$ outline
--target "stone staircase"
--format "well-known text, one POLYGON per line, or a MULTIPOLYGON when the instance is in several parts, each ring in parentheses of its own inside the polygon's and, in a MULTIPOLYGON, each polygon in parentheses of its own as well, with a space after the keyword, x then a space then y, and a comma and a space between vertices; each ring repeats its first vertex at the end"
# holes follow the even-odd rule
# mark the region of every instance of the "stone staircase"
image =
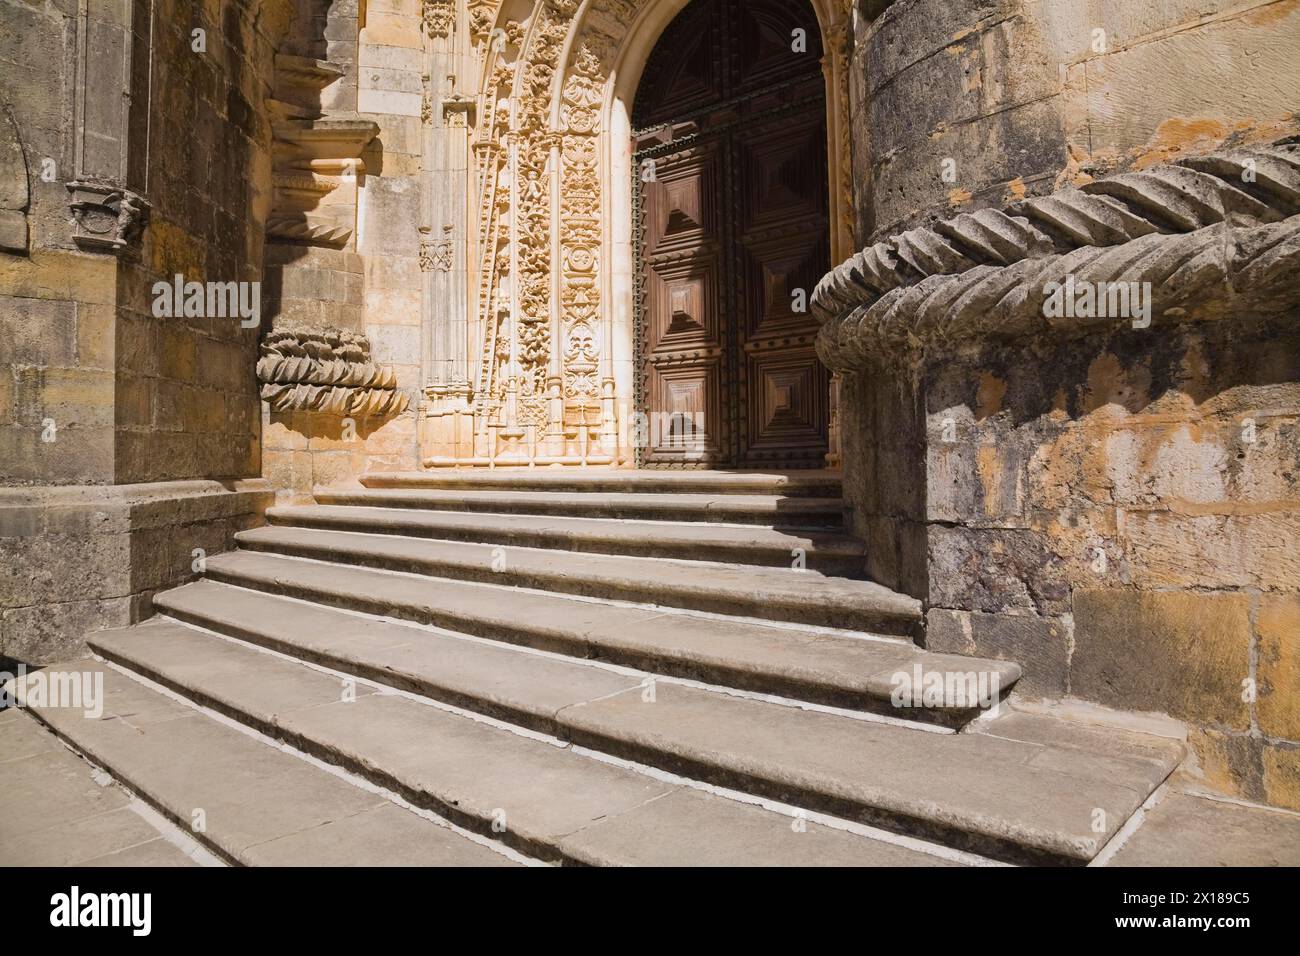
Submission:
POLYGON ((982 716, 972 700, 902 710, 891 701, 895 675, 991 674, 1004 697, 1020 675, 1018 664, 927 653, 913 642, 922 616, 919 602, 862 579, 863 546, 845 533, 838 478, 826 475, 520 471, 368 476, 360 487, 317 490, 316 505, 272 508, 267 526, 239 534, 239 550, 209 558, 202 579, 155 597, 156 619, 88 637, 94 656, 52 670, 102 670, 109 699, 102 720, 61 708, 33 709, 43 723, 162 813, 186 827, 201 816, 197 838, 226 861, 249 864, 734 864, 955 865, 997 862, 1080 865, 1092 860, 1182 759, 1177 743, 1015 710, 982 716))

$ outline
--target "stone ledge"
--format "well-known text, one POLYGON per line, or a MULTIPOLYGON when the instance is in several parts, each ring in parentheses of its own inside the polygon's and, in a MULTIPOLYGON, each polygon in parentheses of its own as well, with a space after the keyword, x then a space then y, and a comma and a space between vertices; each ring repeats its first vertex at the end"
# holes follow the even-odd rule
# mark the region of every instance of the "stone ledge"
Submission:
POLYGON ((260 525, 267 508, 274 504, 275 491, 265 479, 220 481, 183 481, 111 486, 43 486, 0 489, 0 656, 41 664, 84 648, 84 634, 102 627, 127 625, 150 615, 152 594, 192 578, 196 548, 209 556, 231 548, 235 533, 260 525))

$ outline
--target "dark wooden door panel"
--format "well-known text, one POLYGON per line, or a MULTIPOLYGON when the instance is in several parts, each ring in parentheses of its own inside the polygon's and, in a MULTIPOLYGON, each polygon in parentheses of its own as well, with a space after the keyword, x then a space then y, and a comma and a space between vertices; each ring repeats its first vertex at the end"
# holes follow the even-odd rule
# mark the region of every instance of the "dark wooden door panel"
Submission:
POLYGON ((736 329, 745 360, 740 379, 746 413, 741 424, 739 465, 746 466, 816 467, 825 456, 829 381, 812 348, 817 329, 806 307, 813 287, 829 266, 828 205, 824 118, 804 112, 782 115, 768 122, 738 129, 733 138, 733 173, 738 201, 734 213, 738 287, 736 329))
POLYGON ((644 296, 643 385, 649 420, 645 465, 725 465, 728 443, 726 395, 731 383, 725 364, 728 330, 724 325, 721 299, 724 241, 720 233, 724 139, 715 139, 656 159, 653 178, 641 184, 644 215, 643 292, 644 296))
POLYGON ((829 381, 813 350, 814 326, 805 308, 808 295, 829 266, 825 119, 817 22, 805 0, 695 0, 672 24, 652 56, 634 109, 641 132, 634 143, 639 173, 652 161, 652 175, 638 177, 641 216, 639 346, 641 405, 650 414, 648 442, 639 459, 649 467, 821 466, 826 450, 829 381), (798 27, 807 30, 807 52, 791 50, 791 32, 798 27))

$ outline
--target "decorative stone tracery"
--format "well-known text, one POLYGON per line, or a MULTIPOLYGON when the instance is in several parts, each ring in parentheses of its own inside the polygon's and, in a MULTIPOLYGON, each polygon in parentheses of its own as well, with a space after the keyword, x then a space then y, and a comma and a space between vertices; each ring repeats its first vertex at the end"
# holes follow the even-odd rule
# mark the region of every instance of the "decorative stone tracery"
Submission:
MULTIPOLYGON (((446 384, 433 379, 427 388, 426 465, 530 463, 589 464, 627 461, 629 449, 620 447, 619 432, 632 395, 616 396, 611 290, 613 265, 609 252, 611 190, 628 188, 626 181, 611 179, 612 142, 607 120, 614 94, 615 68, 638 23, 653 22, 659 30, 683 4, 668 0, 537 0, 524 20, 512 20, 499 0, 466 0, 460 21, 446 19, 452 0, 424 0, 424 28, 432 50, 451 40, 478 72, 476 104, 469 115, 472 204, 463 257, 453 265, 468 275, 469 364, 465 403, 448 405, 446 384)), ((828 48, 827 81, 843 119, 832 130, 844 153, 836 162, 837 228, 844 235, 853 210, 847 156, 848 0, 817 0, 820 14, 840 41, 828 48)), ((425 233, 421 260, 425 269, 441 268, 438 222, 425 233)), ((451 125, 444 116, 432 101, 423 111, 426 123, 451 125)))

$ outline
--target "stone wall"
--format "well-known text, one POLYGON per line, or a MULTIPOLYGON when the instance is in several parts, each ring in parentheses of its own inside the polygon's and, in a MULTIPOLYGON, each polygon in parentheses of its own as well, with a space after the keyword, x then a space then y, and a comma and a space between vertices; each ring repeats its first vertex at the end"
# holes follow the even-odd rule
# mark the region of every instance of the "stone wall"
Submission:
MULTIPOLYGON (((927 331, 881 333, 857 349, 863 361, 843 382, 841 413, 846 489, 874 578, 925 600, 929 647, 1019 660, 1027 670, 1018 692, 1036 698, 1076 698, 1113 708, 1169 714, 1185 722, 1207 779, 1245 797, 1300 808, 1300 344, 1293 307, 1279 312, 1233 296, 1232 285, 1208 322, 1164 318, 1145 330, 1114 321, 1077 329, 962 336, 942 313, 916 315, 927 331)), ((1226 147, 1252 147, 1296 132, 1300 85, 1300 2, 1081 3, 902 0, 857 20, 854 134, 859 234, 875 241, 981 209, 994 209, 1129 170, 1145 170, 1226 147)))
POLYGON ((1275 322, 1227 322, 1164 330, 1122 330, 1073 341, 992 346, 923 373, 927 418, 927 644, 933 648, 1019 660, 1027 669, 1021 692, 1043 697, 1076 697, 1117 708, 1170 714, 1195 727, 1193 742, 1214 777, 1227 778, 1244 795, 1300 807, 1300 462, 1300 336, 1290 315, 1275 322))
POLYGON ((127 623, 147 613, 150 593, 192 575, 193 550, 218 551, 266 506, 260 476, 259 417, 255 376, 258 329, 241 325, 241 317, 155 317, 153 287, 157 281, 254 282, 260 278, 272 141, 267 110, 272 53, 286 11, 278 0, 216 0, 202 4, 165 0, 149 5, 116 0, 36 5, 0 0, 0 99, 25 164, 29 187, 26 246, 0 252, 0 483, 14 489, 0 496, 0 541, 5 587, 0 592, 0 654, 38 662, 70 651, 89 627, 127 623))
POLYGON ((942 216, 1038 194, 1126 168, 1140 167, 1207 150, 1248 129, 1263 139, 1274 139, 1300 101, 1300 74, 1294 67, 1300 8, 1298 0, 1096 0, 898 0, 884 9, 880 0, 859 0, 855 23, 853 119, 855 176, 860 237, 893 233, 942 216))

